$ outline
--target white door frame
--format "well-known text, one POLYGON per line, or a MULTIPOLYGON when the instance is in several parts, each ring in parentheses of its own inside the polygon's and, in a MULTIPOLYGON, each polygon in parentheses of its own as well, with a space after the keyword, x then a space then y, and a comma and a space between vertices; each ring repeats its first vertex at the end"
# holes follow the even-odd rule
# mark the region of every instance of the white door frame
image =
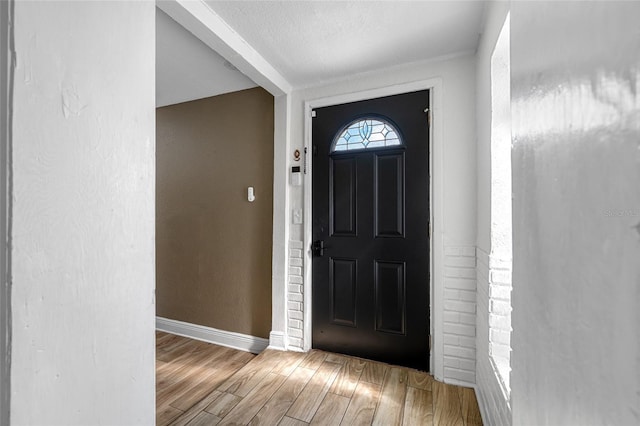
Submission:
MULTIPOLYGON (((443 333, 442 329, 443 271, 444 258, 443 231, 443 151, 442 118, 442 78, 429 79, 364 91, 316 99, 304 102, 304 114, 305 148, 308 153, 312 153, 312 109, 371 99, 422 90, 430 90, 430 106, 431 118, 429 151, 430 173, 430 272, 429 283, 430 289, 429 306, 424 308, 430 312, 430 333, 432 341, 430 347, 430 371, 438 380, 443 378, 443 360, 442 347, 443 333)), ((303 310, 304 314, 303 337, 303 350, 311 350, 312 328, 312 255, 311 251, 312 235, 312 181, 313 171, 311 157, 307 156, 307 175, 304 180, 304 235, 303 239, 304 285, 304 293, 303 310)))

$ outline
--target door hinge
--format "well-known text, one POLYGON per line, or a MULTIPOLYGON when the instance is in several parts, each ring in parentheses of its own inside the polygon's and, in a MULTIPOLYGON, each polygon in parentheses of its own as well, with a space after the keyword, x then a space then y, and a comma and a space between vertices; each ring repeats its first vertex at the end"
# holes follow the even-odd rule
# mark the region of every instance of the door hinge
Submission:
POLYGON ((432 337, 433 336, 429 335, 429 352, 433 351, 432 350, 432 337))
POLYGON ((315 110, 311 110, 311 117, 314 118, 316 117, 316 112, 315 110))
POLYGON ((424 109, 425 114, 426 112, 428 125, 430 128, 431 124, 431 111, 428 107, 424 109))

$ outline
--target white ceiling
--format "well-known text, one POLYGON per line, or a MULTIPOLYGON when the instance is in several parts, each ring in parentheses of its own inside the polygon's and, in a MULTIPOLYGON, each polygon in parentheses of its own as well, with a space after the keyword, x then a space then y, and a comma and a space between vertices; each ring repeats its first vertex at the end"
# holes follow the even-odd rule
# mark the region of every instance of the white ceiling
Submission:
POLYGON ((305 87, 355 74, 462 52, 474 51, 478 42, 485 2, 481 1, 226 1, 206 0, 207 4, 291 83, 295 87, 305 87))
POLYGON ((250 88, 257 86, 254 82, 238 71, 231 69, 224 59, 163 12, 156 8, 156 106, 159 107, 250 88))
MULTIPOLYGON (((369 71, 386 69, 398 65, 474 51, 477 47, 485 5, 485 1, 358 1, 228 1, 206 0, 207 4, 236 32, 277 70, 295 88, 307 87, 369 71)), ((224 59, 165 14, 157 10, 157 63, 156 78, 158 106, 166 105, 254 87, 255 83, 242 74, 226 67, 224 59)))

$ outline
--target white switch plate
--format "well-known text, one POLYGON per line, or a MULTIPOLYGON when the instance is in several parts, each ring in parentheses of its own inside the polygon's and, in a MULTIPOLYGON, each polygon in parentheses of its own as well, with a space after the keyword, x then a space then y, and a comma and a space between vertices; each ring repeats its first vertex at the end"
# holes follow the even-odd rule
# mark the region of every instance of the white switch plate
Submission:
POLYGON ((302 209, 293 209, 293 216, 292 214, 293 220, 293 224, 295 224, 299 225, 303 223, 303 218, 302 209))

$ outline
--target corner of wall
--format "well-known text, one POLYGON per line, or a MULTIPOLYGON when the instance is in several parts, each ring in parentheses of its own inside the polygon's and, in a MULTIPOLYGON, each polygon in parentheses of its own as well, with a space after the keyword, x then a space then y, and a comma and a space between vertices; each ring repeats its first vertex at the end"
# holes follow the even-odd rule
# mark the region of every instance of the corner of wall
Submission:
POLYGON ((473 385, 476 381, 476 254, 474 246, 461 246, 445 245, 444 269, 443 328, 443 348, 444 380, 473 385))
POLYGON ((1 132, 0 137, 0 197, 2 205, 0 212, 0 424, 9 424, 11 385, 10 363, 11 343, 11 319, 10 244, 11 189, 9 176, 11 160, 9 156, 11 149, 12 140, 11 136, 13 100, 12 92, 13 80, 13 0, 0 1, 0 27, 1 31, 0 44, 0 125, 1 132))
POLYGON ((269 340, 269 344, 268 348, 279 350, 283 351, 287 349, 285 343, 285 334, 281 332, 277 332, 273 331, 270 333, 269 340))
POLYGON ((274 136, 273 213, 272 288, 272 330, 270 336, 275 336, 274 346, 286 347, 286 331, 287 275, 290 226, 289 221, 290 199, 287 169, 288 165, 287 160, 290 146, 291 106, 291 94, 274 97, 274 136), (282 335, 282 342, 279 341, 282 335))
POLYGON ((490 68, 491 56, 505 18, 510 8, 509 2, 489 2, 486 6, 483 31, 476 56, 476 85, 477 179, 477 246, 476 250, 477 268, 476 284, 477 294, 476 333, 476 393, 484 424, 500 426, 511 425, 511 411, 509 397, 504 394, 489 356, 489 308, 490 262, 491 192, 491 158, 490 154, 491 138, 491 72, 490 68))
POLYGON ((498 425, 511 425, 511 410, 509 398, 504 392, 499 380, 494 366, 489 356, 490 351, 489 320, 489 305, 491 266, 490 255, 479 246, 476 250, 477 254, 477 328, 476 345, 477 349, 476 378, 476 391, 481 413, 485 424, 498 425))

